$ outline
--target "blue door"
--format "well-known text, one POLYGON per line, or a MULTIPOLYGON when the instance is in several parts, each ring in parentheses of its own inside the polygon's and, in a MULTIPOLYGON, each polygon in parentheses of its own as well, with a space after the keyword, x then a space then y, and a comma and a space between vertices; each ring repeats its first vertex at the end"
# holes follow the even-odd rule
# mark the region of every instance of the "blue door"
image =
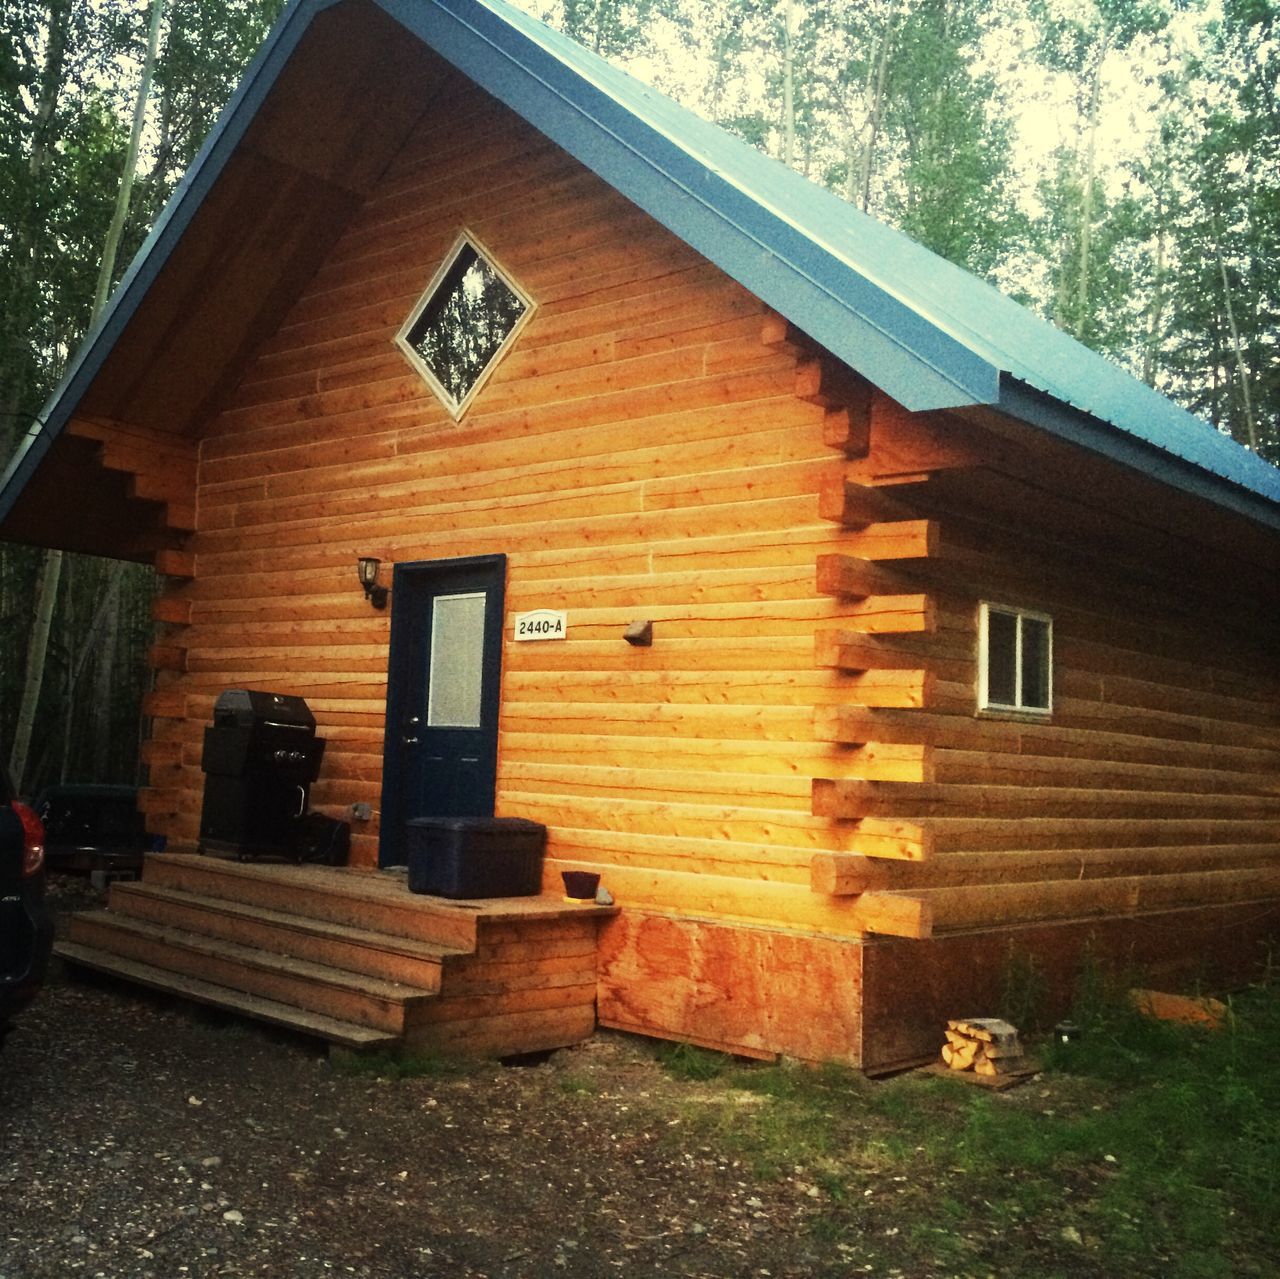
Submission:
POLYGON ((394 572, 379 862, 384 866, 406 863, 406 823, 418 817, 486 817, 494 812, 506 557, 501 555, 397 565, 394 572))

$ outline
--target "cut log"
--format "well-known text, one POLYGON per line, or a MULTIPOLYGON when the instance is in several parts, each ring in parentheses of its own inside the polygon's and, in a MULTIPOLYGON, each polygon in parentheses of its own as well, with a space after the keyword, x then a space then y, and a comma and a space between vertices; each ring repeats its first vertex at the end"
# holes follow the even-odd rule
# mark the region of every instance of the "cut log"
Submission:
POLYGON ((943 1061, 953 1070, 970 1070, 984 1077, 1027 1073, 1032 1067, 1024 1055, 1016 1028, 999 1018, 950 1019, 945 1030, 946 1042, 942 1050, 943 1061))
POLYGON ((163 575, 188 580, 195 578, 195 556, 192 552, 170 549, 164 549, 156 552, 155 561, 156 572, 163 575))
POLYGON ((831 409, 848 408, 869 422, 872 390, 870 384, 853 370, 829 357, 821 356, 801 362, 796 373, 795 391, 798 398, 831 409))
POLYGON ((892 495, 895 488, 907 489, 905 485, 870 486, 838 478, 823 484, 819 492, 819 517, 851 528, 861 528, 876 523, 907 521, 917 518, 916 512, 899 498, 892 495))
POLYGON ((855 927, 864 932, 917 939, 928 939, 932 934, 932 917, 929 909, 916 899, 894 893, 864 892, 857 900, 854 912, 855 927))
POLYGON ((152 601, 151 613, 153 620, 179 625, 189 625, 191 620, 191 604, 189 600, 173 596, 163 595, 157 597, 152 601))
POLYGON ((896 570, 884 567, 880 562, 846 554, 826 553, 817 557, 816 588, 820 594, 863 598, 875 594, 902 594, 911 590, 907 576, 896 570))
POLYGON ((846 456, 852 458, 865 456, 869 450, 870 438, 870 412, 861 406, 849 405, 828 410, 824 419, 823 434, 824 443, 833 448, 842 450, 846 456))
POLYGON ((842 628, 828 628, 815 631, 815 665, 825 668, 837 668, 848 671, 861 671, 881 669, 918 669, 921 664, 920 654, 901 651, 875 636, 842 628))
POLYGON ((968 1037, 988 1042, 994 1041, 998 1038, 1007 1039, 1011 1037, 1016 1038, 1018 1033, 1016 1028, 1003 1019, 991 1018, 981 1018, 977 1019, 953 1019, 948 1021, 948 1028, 956 1031, 968 1037))

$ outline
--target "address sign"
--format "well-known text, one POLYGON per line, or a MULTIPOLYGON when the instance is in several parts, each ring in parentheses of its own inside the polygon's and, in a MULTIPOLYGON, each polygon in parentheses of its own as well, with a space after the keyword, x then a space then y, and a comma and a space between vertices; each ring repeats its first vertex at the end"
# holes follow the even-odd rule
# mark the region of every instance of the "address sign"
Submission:
POLYGON ((547 609, 539 609, 515 615, 513 639, 517 641, 535 641, 562 640, 567 637, 567 616, 566 612, 547 609))

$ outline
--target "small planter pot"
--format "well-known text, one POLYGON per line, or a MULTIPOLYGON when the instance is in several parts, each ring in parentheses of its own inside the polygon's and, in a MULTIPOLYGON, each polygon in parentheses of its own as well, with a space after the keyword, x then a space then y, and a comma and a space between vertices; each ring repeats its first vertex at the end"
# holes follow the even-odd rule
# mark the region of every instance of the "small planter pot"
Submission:
POLYGON ((561 873, 564 886, 566 900, 577 902, 595 901, 601 875, 595 872, 577 871, 565 871, 561 873))

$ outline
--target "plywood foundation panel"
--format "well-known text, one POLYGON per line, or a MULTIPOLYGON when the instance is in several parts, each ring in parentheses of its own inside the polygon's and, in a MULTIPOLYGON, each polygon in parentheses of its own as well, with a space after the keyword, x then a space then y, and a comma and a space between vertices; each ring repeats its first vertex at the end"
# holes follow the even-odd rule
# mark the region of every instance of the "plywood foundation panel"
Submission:
POLYGON ((862 948, 862 1065, 872 1071, 937 1056, 947 1018, 1011 1014, 1010 992, 1025 994, 1029 985, 1038 992, 1039 1016, 1049 1025, 1069 1009, 1080 975, 1089 967, 1110 971, 1124 988, 1136 984, 1173 993, 1237 988, 1256 977, 1280 938, 1280 901, 1270 901, 1165 911, 1127 918, 1033 924, 935 937, 929 940, 873 939, 862 948))
POLYGON ((784 1055, 810 1061, 840 1061, 858 1064, 861 945, 820 936, 747 927, 627 910, 603 926, 600 945, 599 1012, 601 1024, 659 1037, 702 1044, 753 1056, 784 1055))

